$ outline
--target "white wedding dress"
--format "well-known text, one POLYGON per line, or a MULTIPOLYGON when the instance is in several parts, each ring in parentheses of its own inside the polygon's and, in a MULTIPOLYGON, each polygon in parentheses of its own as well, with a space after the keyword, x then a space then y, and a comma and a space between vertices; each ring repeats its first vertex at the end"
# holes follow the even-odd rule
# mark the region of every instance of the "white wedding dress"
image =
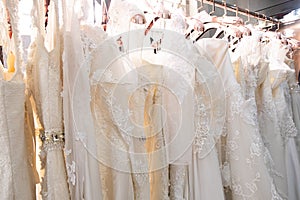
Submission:
POLYGON ((200 51, 206 50, 206 56, 211 59, 216 66, 223 80, 226 96, 226 106, 227 104, 226 121, 223 130, 222 137, 219 144, 220 148, 219 152, 223 179, 223 186, 228 189, 226 198, 231 199, 281 199, 270 176, 264 160, 265 156, 265 148, 259 133, 256 113, 257 113, 256 107, 242 96, 242 91, 240 86, 235 79, 226 41, 215 39, 202 39, 197 42, 197 45, 201 47, 200 51), (214 54, 208 53, 210 52, 214 52, 214 54))
POLYGON ((43 143, 40 154, 42 165, 42 170, 44 170, 44 174, 42 174, 42 180, 41 184, 42 188, 41 193, 43 199, 54 199, 66 200, 70 199, 68 187, 64 156, 63 151, 64 143, 63 115, 61 89, 62 91, 62 83, 60 59, 61 59, 60 39, 58 7, 58 1, 50 1, 49 10, 49 21, 47 29, 47 33, 44 33, 44 22, 40 16, 44 16, 40 9, 44 6, 43 2, 36 0, 33 5, 33 22, 36 33, 30 46, 30 50, 26 72, 28 94, 32 97, 34 102, 32 105, 41 124, 40 137, 43 143))
POLYGON ((243 90, 243 94, 248 101, 252 101, 253 106, 257 108, 257 115, 260 133, 262 137, 264 144, 267 148, 271 156, 268 160, 267 166, 271 175, 275 182, 275 185, 279 193, 283 198, 287 199, 288 195, 287 179, 287 175, 285 163, 285 143, 280 133, 275 105, 273 99, 269 73, 269 64, 267 60, 267 49, 266 45, 260 42, 256 36, 252 36, 250 37, 245 37, 239 44, 235 51, 231 56, 237 79, 243 90))
POLYGON ((287 172, 288 194, 288 199, 299 199, 299 192, 300 190, 299 185, 300 175, 299 170, 300 172, 299 160, 297 154, 297 150, 295 144, 295 137, 297 134, 297 130, 292 116, 290 96, 289 91, 288 82, 291 77, 295 78, 294 71, 289 66, 284 63, 284 61, 287 51, 281 44, 279 40, 273 40, 268 45, 269 49, 268 54, 271 81, 273 100, 275 103, 277 116, 278 118, 278 123, 281 135, 283 137, 285 144, 285 161, 287 172))
POLYGON ((292 84, 291 89, 292 107, 293 115, 293 119, 295 123, 298 133, 296 139, 296 143, 298 152, 298 156, 300 160, 300 89, 299 85, 292 84))
POLYGON ((28 147, 32 144, 32 133, 25 135, 29 132, 25 132, 25 86, 21 69, 22 64, 20 48, 20 42, 18 28, 18 18, 17 13, 18 1, 0 1, 0 12, 3 11, 3 16, 0 16, 0 21, 1 33, 0 42, 5 50, 7 44, 12 43, 10 51, 16 56, 13 64, 15 69, 15 73, 4 72, 4 67, 0 62, 0 143, 1 147, 0 156, 0 193, 1 199, 19 199, 30 200, 35 199, 35 182, 33 170, 31 154, 33 150, 28 147), (10 20, 13 34, 11 40, 8 36, 7 24, 6 11, 10 14, 10 20))
POLYGON ((90 26, 79 26, 75 13, 71 24, 67 24, 65 35, 65 58, 64 82, 65 116, 67 165, 72 198, 99 199, 149 199, 150 192, 147 161, 145 151, 145 142, 143 134, 143 129, 135 124, 132 118, 141 119, 144 115, 144 104, 140 109, 133 105, 143 100, 143 93, 138 93, 136 97, 129 97, 137 83, 136 73, 130 74, 131 64, 126 58, 122 58, 115 40, 107 40, 106 34, 98 28, 90 26), (133 101, 132 107, 127 103, 129 99, 133 101), (73 34, 79 32, 82 34, 73 34))
MULTIPOLYGON (((136 25, 118 24, 118 17, 111 19, 115 25, 134 28, 121 35, 124 42, 124 48, 130 59, 134 62, 141 78, 139 84, 152 85, 153 97, 152 106, 146 105, 146 112, 152 120, 149 125, 150 129, 147 133, 147 148, 149 156, 151 199, 224 199, 218 160, 215 147, 215 142, 213 137, 222 126, 225 109, 225 105, 221 103, 225 97, 223 93, 215 90, 219 85, 217 72, 213 65, 200 55, 191 42, 185 40, 183 33, 185 25, 182 17, 177 15, 169 19, 158 19, 145 37, 143 29, 135 32, 136 25), (154 52, 151 41, 158 41, 161 39, 161 50, 154 52), (210 105, 211 101, 218 105, 214 108, 210 105), (161 166, 161 170, 155 170, 157 166, 161 166), (209 119, 213 114, 215 121, 209 119), (208 96, 210 91, 214 97, 208 96), (174 41, 178 42, 174 46, 174 41), (154 138, 150 136, 155 134, 154 138), (170 173, 170 181, 168 175, 170 173), (208 79, 210 84, 207 84, 208 79)), ((119 8, 114 8, 114 10, 122 9, 121 4, 119 8)), ((124 16, 132 16, 130 12, 124 16)))
POLYGON ((92 52, 90 72, 91 84, 91 105, 95 127, 96 141, 98 149, 98 157, 100 164, 100 172, 102 183, 104 199, 150 199, 150 191, 147 158, 145 143, 145 132, 142 124, 139 123, 144 115, 143 96, 144 90, 135 91, 138 89, 137 84, 138 78, 135 69, 131 63, 119 50, 113 38, 100 45, 92 52), (110 52, 108 56, 106 52, 110 52))
MULTIPOLYGON (((128 1, 116 5, 112 4, 110 8, 112 12, 110 16, 111 23, 108 27, 109 30, 116 30, 120 32, 111 31, 113 35, 121 33, 124 49, 135 66, 138 73, 138 88, 143 91, 140 95, 147 101, 142 104, 146 117, 139 120, 139 124, 145 125, 146 147, 148 156, 150 183, 150 199, 224 199, 223 190, 213 135, 222 128, 222 120, 225 110, 220 104, 223 100, 221 93, 215 91, 218 87, 214 81, 218 78, 216 68, 203 57, 199 53, 190 42, 186 41, 183 34, 185 25, 183 19, 178 16, 169 20, 159 19, 154 25, 146 37, 144 34, 145 26, 131 23, 130 19, 134 14, 143 13, 133 6, 128 1), (162 39, 162 51, 158 50, 156 55, 150 41, 158 41, 162 39), (210 81, 213 91, 207 91, 206 81, 210 81), (210 102, 209 92, 213 93, 214 102, 210 102), (123 5, 130 6, 127 12, 123 9, 123 5), (210 115, 214 115, 214 120, 209 120, 210 115), (174 45, 173 41, 177 41, 179 45, 174 45), (205 95, 206 100, 200 99, 205 95), (217 126, 218 122, 221 121, 221 125, 217 126), (210 131, 209 124, 213 127, 210 131), (197 90, 197 96, 193 93, 197 90), (204 120, 198 124, 198 120, 204 120), (193 60, 192 64, 187 61, 193 60), (178 53, 175 56, 172 52, 178 53), (196 135, 197 139, 193 140, 196 135)), ((123 89, 123 93, 128 90, 123 89)), ((115 39, 119 38, 118 34, 115 39)))
POLYGON ((24 83, 16 80, 6 81, 1 78, 0 83, 1 107, 0 105, 1 135, 0 140, 2 148, 1 151, 0 173, 1 177, 0 186, 1 184, 0 194, 2 199, 23 199, 28 200, 35 199, 35 184, 30 163, 29 162, 27 157, 26 138, 24 127, 24 116, 25 88, 24 83))

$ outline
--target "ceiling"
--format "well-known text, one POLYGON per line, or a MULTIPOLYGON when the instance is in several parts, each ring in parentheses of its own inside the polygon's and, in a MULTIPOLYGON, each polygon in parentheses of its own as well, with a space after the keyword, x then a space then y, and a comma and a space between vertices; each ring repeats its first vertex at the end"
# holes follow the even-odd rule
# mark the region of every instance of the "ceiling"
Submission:
MULTIPOLYGON (((283 18, 283 16, 289 13, 293 10, 300 8, 300 0, 227 0, 226 3, 233 4, 234 4, 242 8, 248 9, 251 11, 257 12, 267 15, 265 16, 273 17, 279 19, 283 18)), ((217 0, 221 2, 223 1, 219 0, 217 0)))

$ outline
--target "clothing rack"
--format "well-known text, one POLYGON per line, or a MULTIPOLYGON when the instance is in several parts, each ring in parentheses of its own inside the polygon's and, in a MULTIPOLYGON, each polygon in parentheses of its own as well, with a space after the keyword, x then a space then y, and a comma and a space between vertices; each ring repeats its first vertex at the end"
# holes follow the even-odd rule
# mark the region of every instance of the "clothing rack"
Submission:
POLYGON ((266 15, 259 13, 251 11, 250 11, 247 9, 238 7, 238 6, 226 3, 226 1, 221 1, 223 2, 212 0, 197 0, 199 3, 200 1, 203 6, 203 3, 206 4, 212 5, 213 7, 214 12, 215 10, 216 5, 217 7, 229 10, 233 12, 235 12, 241 14, 245 16, 248 16, 249 19, 250 15, 252 17, 263 20, 268 21, 279 25, 280 21, 271 17, 267 17, 266 15))

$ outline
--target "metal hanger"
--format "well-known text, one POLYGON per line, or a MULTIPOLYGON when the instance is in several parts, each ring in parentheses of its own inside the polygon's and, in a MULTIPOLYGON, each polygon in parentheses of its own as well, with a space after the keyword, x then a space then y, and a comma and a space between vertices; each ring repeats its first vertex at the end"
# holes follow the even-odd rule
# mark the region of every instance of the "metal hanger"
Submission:
POLYGON ((244 23, 245 25, 249 23, 250 21, 250 16, 249 9, 245 9, 247 10, 247 21, 244 23))
POLYGON ((224 6, 224 12, 223 17, 226 17, 227 15, 227 7, 226 0, 221 1, 223 2, 224 6))
POLYGON ((275 32, 278 32, 280 28, 280 22, 278 20, 277 25, 277 30, 276 28, 275 32))
MULTIPOLYGON (((272 30, 271 29, 274 25, 272 22, 272 26, 271 24, 267 30, 268 31, 272 30)), ((271 19, 273 20, 272 16, 271 19)))
POLYGON ((198 12, 204 7, 203 5, 203 3, 204 5, 203 0, 200 1, 200 5, 197 9, 197 13, 198 12))
POLYGON ((210 15, 214 13, 215 11, 215 0, 213 0, 212 11, 208 14, 210 15))

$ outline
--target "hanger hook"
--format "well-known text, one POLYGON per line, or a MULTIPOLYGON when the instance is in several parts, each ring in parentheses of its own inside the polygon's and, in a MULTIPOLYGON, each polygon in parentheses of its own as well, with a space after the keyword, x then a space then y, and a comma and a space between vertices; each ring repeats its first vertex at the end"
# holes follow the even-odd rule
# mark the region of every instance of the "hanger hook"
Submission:
POLYGON ((239 7, 237 5, 233 5, 236 7, 236 17, 238 17, 239 7))
MULTIPOLYGON (((198 12, 203 8, 203 0, 200 1, 200 5, 197 9, 197 13, 198 12)), ((199 0, 198 1, 199 3, 199 0)))
POLYGON ((271 31, 270 30, 273 26, 273 19, 274 18, 270 17, 272 25, 271 24, 267 30, 267 31, 271 31))
POLYGON ((255 13, 255 17, 257 20, 257 25, 259 25, 261 17, 260 18, 260 13, 256 12, 255 13))
POLYGON ((215 0, 213 0, 212 11, 208 14, 210 15, 214 13, 215 11, 215 0))
POLYGON ((223 18, 224 17, 227 15, 227 5, 226 0, 223 0, 224 10, 223 18))
POLYGON ((277 25, 277 30, 276 28, 275 32, 278 32, 280 28, 280 22, 278 20, 277 25))
POLYGON ((247 13, 247 21, 244 23, 246 24, 250 22, 250 16, 249 9, 246 9, 247 13))
POLYGON ((265 14, 261 14, 263 15, 263 18, 265 22, 265 26, 267 26, 267 18, 265 14))

